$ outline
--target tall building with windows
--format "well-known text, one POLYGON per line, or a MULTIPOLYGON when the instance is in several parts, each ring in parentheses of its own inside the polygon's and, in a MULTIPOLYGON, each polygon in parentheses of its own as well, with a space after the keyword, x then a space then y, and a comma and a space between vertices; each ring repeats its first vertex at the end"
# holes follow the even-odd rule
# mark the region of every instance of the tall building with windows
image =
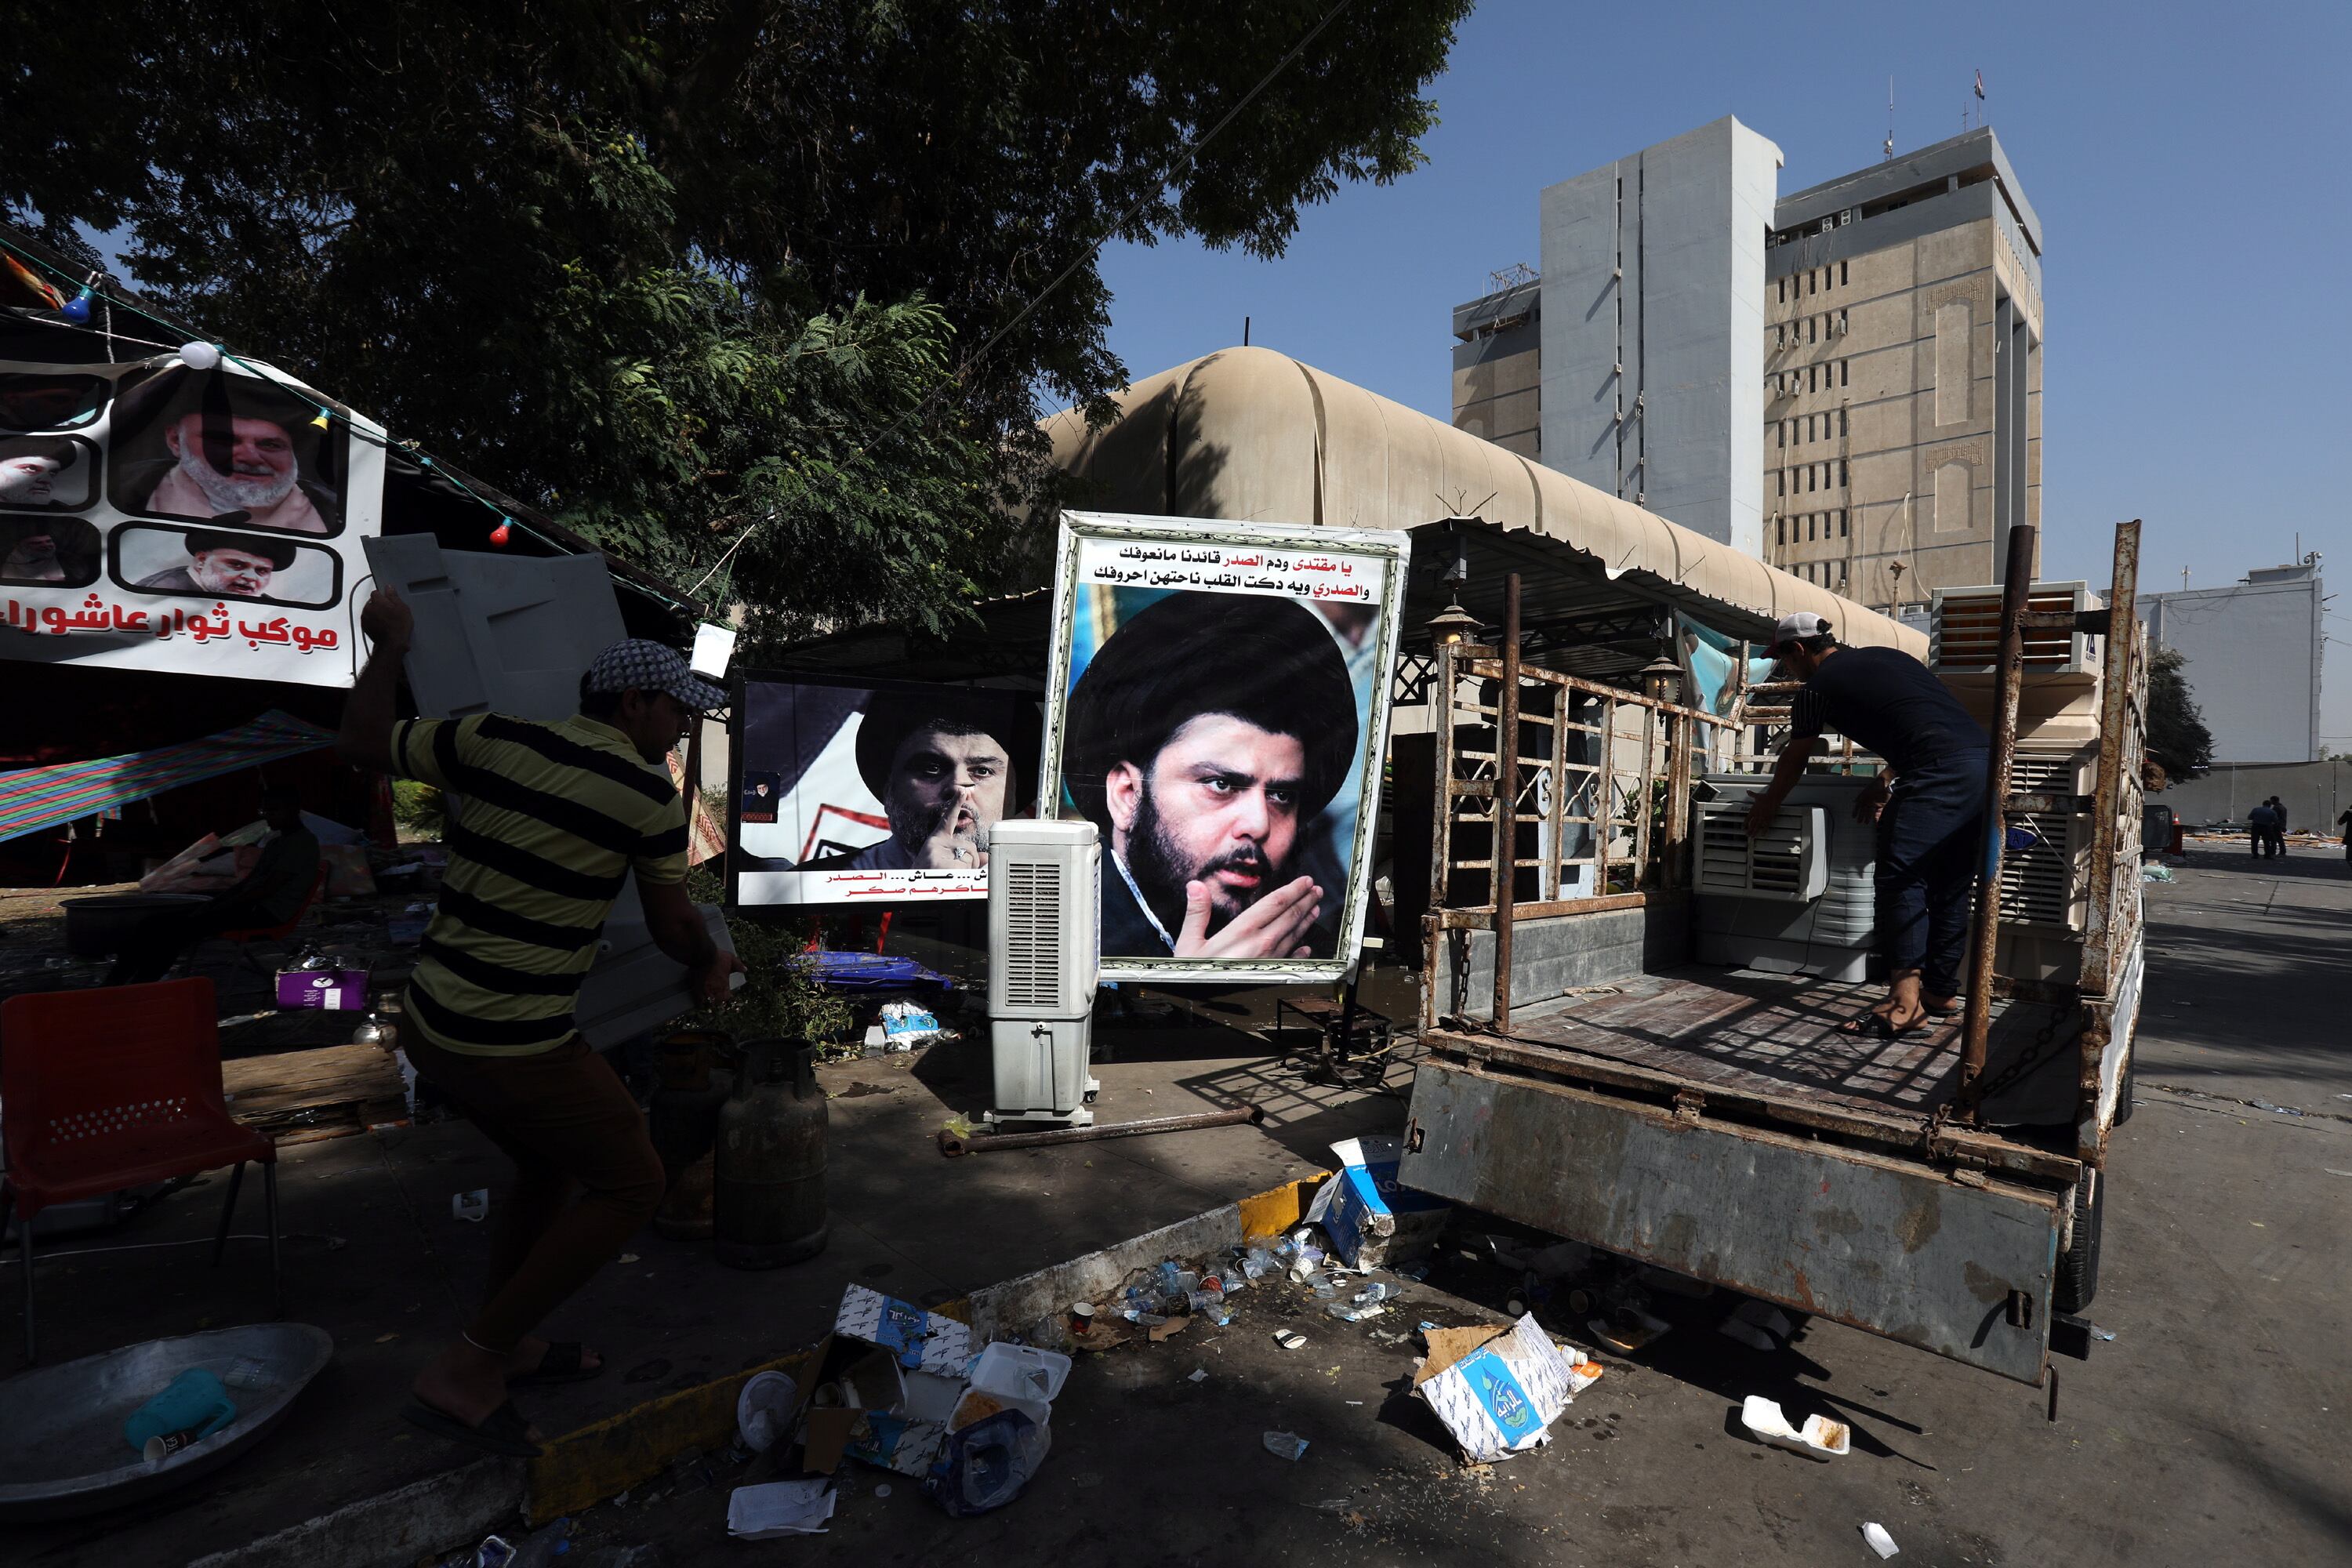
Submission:
POLYGON ((1454 310, 1454 423, 1877 608, 1921 607, 1937 588, 1997 581, 2007 526, 2039 521, 2042 316, 2040 225, 1993 132, 1984 128, 1777 199, 1778 148, 1728 117, 1543 191, 1541 269, 1454 310))
POLYGON ((1877 608, 1925 605, 1936 588, 1997 582, 2009 525, 2039 522, 2042 316, 2040 224, 1992 131, 1985 128, 1779 199, 1764 253, 1766 559, 1877 608))

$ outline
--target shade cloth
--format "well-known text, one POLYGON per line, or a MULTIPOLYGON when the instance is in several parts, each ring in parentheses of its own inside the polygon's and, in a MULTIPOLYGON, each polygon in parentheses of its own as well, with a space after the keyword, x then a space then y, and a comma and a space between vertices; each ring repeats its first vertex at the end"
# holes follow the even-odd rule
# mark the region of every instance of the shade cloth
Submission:
POLYGON ((240 726, 202 739, 117 756, 0 773, 0 842, 146 798, 186 784, 331 745, 335 733, 274 709, 240 726))

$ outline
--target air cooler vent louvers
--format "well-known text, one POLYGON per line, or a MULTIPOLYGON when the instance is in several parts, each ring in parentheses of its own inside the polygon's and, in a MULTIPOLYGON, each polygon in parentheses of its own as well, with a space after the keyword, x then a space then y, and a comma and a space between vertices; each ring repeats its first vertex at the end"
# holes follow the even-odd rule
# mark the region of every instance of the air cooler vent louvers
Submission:
POLYGON ((1013 1005, 1043 1007, 1054 1005, 1060 988, 1059 957, 1063 901, 1062 867, 1045 860, 1013 864, 1006 868, 1004 988, 1006 1000, 1013 1005))

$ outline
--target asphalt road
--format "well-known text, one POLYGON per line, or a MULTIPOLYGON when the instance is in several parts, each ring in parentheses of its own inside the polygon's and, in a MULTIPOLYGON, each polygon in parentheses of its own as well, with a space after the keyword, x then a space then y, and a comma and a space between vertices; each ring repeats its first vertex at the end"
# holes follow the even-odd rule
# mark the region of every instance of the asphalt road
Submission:
POLYGON ((2200 855, 2174 885, 2148 888, 2151 973, 2135 1118, 2116 1133, 2101 1290, 2088 1315, 2115 1334, 2086 1363, 2062 1361, 2054 1421, 2041 1393, 1832 1324, 1813 1322, 1786 1352, 1753 1352, 1707 1329, 1724 1302, 1673 1303, 1684 1321, 1635 1361, 1604 1355, 1610 1372, 1555 1426, 1551 1447, 1484 1469, 1465 1468, 1430 1415, 1404 1394, 1417 1344, 1373 1338, 1421 1320, 1466 1323, 1499 1303, 1507 1281, 1464 1268, 1412 1293, 1403 1312, 1357 1326, 1286 1314, 1282 1292, 1253 1291, 1234 1326, 1084 1360, 1054 1411, 1054 1453, 1023 1499, 975 1521, 946 1519, 903 1477, 850 1476, 828 1535, 753 1547, 724 1542, 728 1473, 654 1487, 582 1519, 581 1563, 697 1563, 718 1554, 856 1566, 938 1561, 1165 1568, 1285 1563, 1682 1565, 1874 1563, 1859 1527, 1884 1523, 1911 1565, 2352 1563, 2352 1314, 2345 1284, 2352 1254, 2352 888, 2338 850, 2262 864, 2200 855), (1752 1392, 1853 1423, 1855 1451, 1829 1464, 1757 1447, 1738 1433, 1737 1406, 1752 1392), (1311 1446, 1297 1464, 1263 1451, 1264 1430, 1298 1432, 1311 1446), (1279 1351, 1270 1330, 1293 1321, 1310 1335, 1305 1350, 1279 1351))

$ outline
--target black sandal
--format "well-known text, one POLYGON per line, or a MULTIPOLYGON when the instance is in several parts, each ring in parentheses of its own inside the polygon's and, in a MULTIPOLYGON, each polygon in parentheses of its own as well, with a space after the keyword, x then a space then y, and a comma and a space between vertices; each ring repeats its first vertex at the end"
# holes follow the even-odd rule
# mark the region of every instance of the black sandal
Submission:
POLYGON ((603 1361, 593 1366, 584 1364, 585 1346, 580 1342, 551 1342, 539 1365, 531 1371, 509 1377, 508 1387, 512 1389, 583 1382, 600 1376, 605 1368, 603 1361))
POLYGON ((510 1400, 499 1406, 478 1426, 470 1426, 412 1395, 412 1403, 403 1415, 413 1424, 439 1436, 496 1455, 527 1458, 541 1458, 543 1448, 529 1437, 529 1424, 510 1400))
POLYGON ((1849 1037, 1868 1037, 1891 1042, 1918 1029, 1926 1020, 1922 1020, 1900 1029, 1894 1026, 1885 1015, 1873 1012, 1841 1022, 1837 1031, 1849 1037))

